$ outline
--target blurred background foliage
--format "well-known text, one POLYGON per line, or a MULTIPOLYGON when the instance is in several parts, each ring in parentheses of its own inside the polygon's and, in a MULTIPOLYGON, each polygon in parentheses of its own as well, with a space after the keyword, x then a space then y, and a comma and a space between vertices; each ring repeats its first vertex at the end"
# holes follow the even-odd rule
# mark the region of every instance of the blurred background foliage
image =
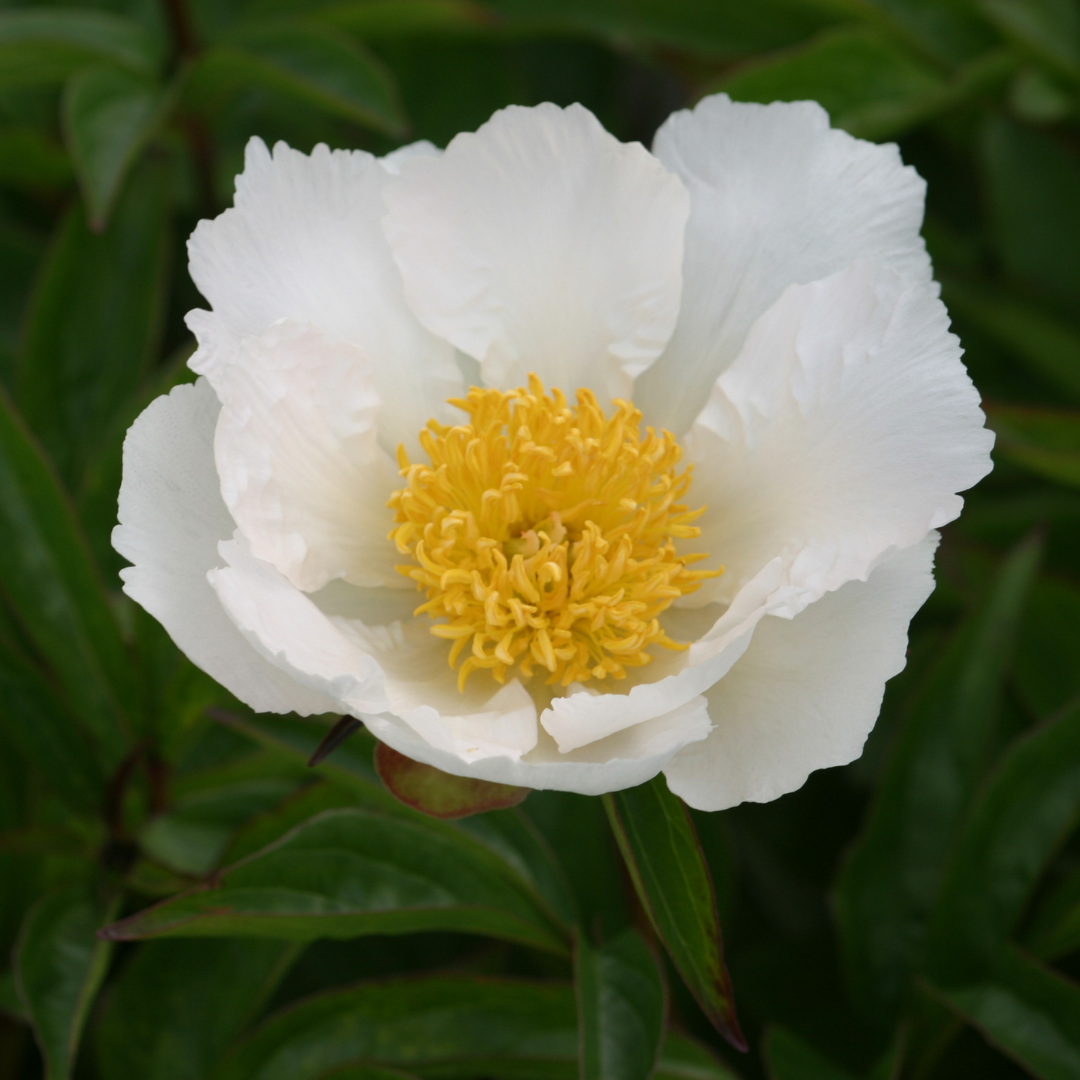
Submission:
MULTIPOLYGON (((82 5, 0 5, 0 827, 0 1078, 387 1080, 392 1077, 565 1078, 581 1076, 645 1080, 663 1042, 657 1076, 686 1080, 1077 1079, 1080 1071, 1080 710, 1080 6, 1071 0, 100 0, 82 5), (894 140, 929 183, 925 238, 997 437, 996 468, 944 536, 935 595, 914 622, 908 668, 890 684, 882 716, 861 759, 772 804, 694 817, 715 887, 747 1055, 726 1046, 669 961, 657 970, 656 939, 621 861, 600 800, 536 792, 522 806, 445 825, 404 810, 380 789, 363 734, 314 771, 302 763, 325 729, 297 718, 254 718, 180 656, 159 626, 118 592, 119 559, 110 547, 124 429, 153 397, 184 379, 192 344, 181 317, 201 302, 185 271, 184 240, 199 219, 227 207, 248 137, 384 151, 421 137, 441 145, 509 103, 584 102, 618 138, 648 142, 666 114, 720 89, 743 101, 819 99, 839 126, 870 140, 894 140), (219 885, 217 908, 192 896, 145 914, 150 905, 208 879, 219 885), (300 910, 350 910, 327 941, 300 910), (242 914, 259 896, 296 888, 276 913, 242 914), (125 916, 108 942, 93 931, 125 916), (427 916, 407 912, 432 889, 427 916), (192 938, 169 938, 185 918, 192 938)), ((685 977, 716 942, 676 941, 656 926, 685 977)))

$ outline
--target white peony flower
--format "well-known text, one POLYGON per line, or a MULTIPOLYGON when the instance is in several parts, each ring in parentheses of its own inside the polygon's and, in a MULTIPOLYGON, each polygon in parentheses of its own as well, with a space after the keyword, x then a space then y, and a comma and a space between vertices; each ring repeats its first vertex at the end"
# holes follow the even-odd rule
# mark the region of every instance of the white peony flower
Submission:
POLYGON ((991 441, 919 236, 925 185, 892 146, 875 146, 833 129, 817 104, 737 105, 721 94, 669 118, 652 149, 617 142, 584 107, 509 108, 441 152, 422 142, 384 158, 317 147, 310 156, 252 139, 232 210, 199 226, 190 240, 191 274, 213 309, 188 316, 200 345, 190 364, 202 378, 152 403, 127 435, 115 548, 134 564, 123 572, 124 590, 161 621, 188 657, 257 711, 348 712, 398 752, 460 776, 595 794, 639 784, 660 772, 689 805, 708 810, 775 798, 802 785, 810 771, 854 760, 876 718, 886 681, 904 667, 908 621, 931 592, 936 529, 960 513, 960 492, 988 473, 991 441))

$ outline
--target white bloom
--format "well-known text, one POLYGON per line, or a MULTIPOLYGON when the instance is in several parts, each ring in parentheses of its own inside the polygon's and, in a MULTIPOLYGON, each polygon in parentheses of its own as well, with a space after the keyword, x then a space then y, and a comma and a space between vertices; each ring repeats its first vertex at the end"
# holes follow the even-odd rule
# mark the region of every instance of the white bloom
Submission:
POLYGON ((740 105, 718 95, 668 119, 650 152, 617 142, 583 107, 509 108, 441 152, 422 143, 380 161, 363 152, 300 152, 251 140, 233 209, 199 226, 190 241, 192 277, 213 308, 188 316, 200 346, 190 364, 203 378, 153 402, 127 435, 116 546, 134 565, 123 572, 125 591, 159 619, 190 658, 257 711, 350 712, 396 750, 449 772, 523 786, 600 793, 641 783, 663 770, 672 789, 698 809, 772 799, 801 785, 810 771, 855 759, 877 715, 885 681, 903 668, 908 622, 931 591, 936 529, 960 513, 961 492, 989 471, 989 435, 919 236, 925 185, 892 146, 874 146, 832 129, 816 104, 740 105), (551 397, 492 393, 526 387, 534 373, 548 393, 591 391, 604 413, 587 445, 588 393, 574 418, 551 397), (663 492, 693 479, 678 503, 707 509, 691 528, 663 492), (612 400, 629 399, 659 435, 651 441, 612 400), (473 430, 458 405, 471 392, 473 430))

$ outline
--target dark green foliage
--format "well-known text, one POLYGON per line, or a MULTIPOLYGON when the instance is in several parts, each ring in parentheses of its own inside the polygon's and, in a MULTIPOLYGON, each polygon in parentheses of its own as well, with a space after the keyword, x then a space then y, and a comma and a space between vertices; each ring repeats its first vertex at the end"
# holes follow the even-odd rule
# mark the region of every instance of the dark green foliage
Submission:
POLYGON ((735 1014, 729 978, 725 967, 713 883, 686 806, 669 791, 661 776, 649 783, 604 797, 614 831, 639 898, 673 962, 699 1004, 716 1028, 736 1046, 745 1047, 735 1014))
POLYGON ((594 947, 582 934, 576 941, 575 979, 577 990, 580 1064, 583 1080, 644 1080, 653 1074, 662 1045, 666 1018, 666 1002, 662 977, 655 959, 641 938, 631 929, 600 948, 594 947))
POLYGON ((1080 1075, 1080 405, 1080 14, 1073 0, 73 0, 64 5, 27 0, 0 8, 0 939, 0 1080, 891 1080, 1076 1080, 1080 1075), (865 139, 893 139, 929 182, 925 238, 997 440, 995 470, 944 534, 934 596, 913 623, 908 669, 893 681, 864 757, 771 804, 690 816, 661 779, 605 799, 535 791, 521 805, 441 822, 402 805, 380 783, 371 736, 360 730, 313 770, 306 763, 337 717, 254 716, 185 660, 155 621, 121 595, 111 544, 124 431, 153 398, 191 377, 184 313, 201 302, 186 274, 182 241, 198 221, 227 207, 248 137, 386 152, 417 138, 444 144, 506 104, 583 101, 619 139, 648 141, 667 114, 719 89, 745 101, 819 99, 837 125, 865 139))

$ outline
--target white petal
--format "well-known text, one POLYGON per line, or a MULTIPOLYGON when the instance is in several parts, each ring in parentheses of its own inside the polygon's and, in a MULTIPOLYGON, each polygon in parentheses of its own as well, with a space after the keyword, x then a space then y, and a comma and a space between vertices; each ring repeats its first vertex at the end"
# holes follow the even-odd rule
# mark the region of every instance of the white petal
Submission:
POLYGON ((189 324, 201 344, 190 365, 216 383, 219 370, 234 360, 242 337, 262 335, 276 320, 287 318, 316 325, 330 336, 360 346, 373 361, 376 389, 384 406, 380 415, 380 441, 392 453, 401 441, 414 453, 417 433, 432 415, 452 422, 454 414, 445 399, 461 394, 462 384, 451 346, 423 330, 404 302, 400 278, 381 231, 382 191, 391 174, 372 156, 363 152, 330 151, 321 144, 308 157, 279 142, 271 155, 260 139, 249 141, 243 174, 238 177, 235 206, 212 221, 201 222, 189 241, 191 277, 215 310, 190 313, 189 324))
POLYGON ((226 612, 255 650, 300 683, 330 697, 342 711, 381 711, 388 707, 383 670, 373 656, 340 631, 306 594, 297 589, 271 565, 254 557, 239 531, 233 539, 218 544, 223 568, 212 570, 208 578, 226 612))
MULTIPOLYGON (((537 710, 532 698, 517 679, 500 688, 478 711, 469 711, 466 700, 459 697, 457 704, 443 701, 443 712, 424 699, 409 707, 398 694, 394 710, 403 722, 432 747, 452 755, 464 763, 495 757, 519 758, 534 747, 537 741, 537 710)), ((445 655, 439 659, 445 664, 445 655)))
POLYGON ((207 381, 200 379, 194 386, 182 385, 152 403, 133 424, 124 442, 123 480, 119 496, 119 524, 112 533, 115 550, 135 564, 121 571, 125 592, 161 622, 179 648, 199 667, 256 711, 320 713, 334 709, 334 701, 301 685, 263 659, 247 643, 224 612, 207 579, 207 572, 220 564, 217 543, 236 528, 221 498, 213 455, 213 436, 220 405, 207 381))
POLYGON ((416 157, 437 157, 443 152, 428 140, 419 140, 397 149, 379 159, 381 164, 386 171, 394 176, 399 174, 403 163, 416 157))
POLYGON ((386 501, 401 482, 396 465, 376 441, 376 417, 379 405, 370 361, 360 348, 330 338, 311 326, 282 320, 261 337, 243 339, 236 360, 219 373, 217 390, 223 405, 217 428, 215 453, 224 499, 256 558, 269 562, 303 591, 314 591, 337 577, 358 585, 410 586, 394 568, 401 559, 388 535, 394 519, 386 501))
POLYGON ((820 599, 793 619, 768 617, 759 622, 749 649, 729 673, 708 692, 709 710, 716 726, 706 741, 679 753, 664 770, 670 789, 698 810, 721 810, 745 801, 766 802, 801 787, 811 771, 847 763, 857 758, 878 715, 886 681, 904 668, 908 622, 933 590, 932 561, 937 542, 936 534, 879 565, 866 582, 854 581, 820 599))
POLYGON ((948 330, 947 312, 928 286, 911 286, 892 270, 857 263, 845 271, 811 285, 793 286, 755 325, 740 356, 720 378, 687 443, 688 456, 695 462, 694 496, 709 505, 694 546, 727 566, 725 573, 682 602, 690 606, 729 599, 769 561, 779 557, 785 566, 782 584, 796 591, 786 615, 851 579, 863 579, 888 552, 907 547, 958 515, 963 500, 957 495, 989 472, 993 434, 984 428, 978 395, 960 361, 960 344, 948 330))
POLYGON ((385 596, 366 597, 367 590, 354 588, 350 614, 329 614, 270 565, 254 557, 239 532, 235 539, 219 546, 226 567, 212 572, 210 580, 228 614, 259 653, 301 683, 332 697, 338 709, 358 716, 390 712, 425 740, 465 762, 498 753, 519 757, 535 745, 537 737, 536 705, 520 684, 512 683, 496 692, 489 683, 474 678, 463 694, 456 689, 456 673, 448 666, 446 642, 431 636, 427 618, 411 618, 380 626, 362 619, 374 616, 385 600, 385 596))
POLYGON ((827 113, 815 103, 742 104, 719 95, 702 100, 693 111, 675 112, 657 133, 653 152, 689 187, 692 207, 687 232, 682 306, 677 327, 667 351, 638 382, 633 392, 648 421, 682 435, 690 426, 717 377, 737 355, 752 324, 791 284, 806 283, 830 275, 858 258, 886 263, 914 283, 930 280, 930 265, 920 235, 925 185, 912 168, 903 166, 896 145, 877 146, 830 128, 827 113))
POLYGON ((442 155, 403 162, 400 176, 386 186, 386 232, 405 281, 406 295, 423 324, 481 362, 485 384, 501 387, 523 386, 530 371, 570 394, 579 387, 589 386, 600 396, 627 396, 631 379, 657 357, 672 333, 679 303, 683 234, 689 202, 683 185, 638 144, 620 144, 580 105, 563 109, 547 104, 532 108, 510 107, 498 113, 474 134, 457 135, 442 155))
POLYGON ((609 692, 597 694, 585 688, 554 699, 541 716, 541 725, 556 741, 560 752, 567 753, 651 720, 694 699, 725 675, 748 647, 755 626, 767 612, 790 602, 789 591, 781 587, 782 563, 776 558, 745 586, 710 629, 684 652, 660 654, 646 667, 636 671, 609 692))
POLYGON ((568 754, 560 754, 550 737, 541 732, 537 746, 522 758, 508 755, 490 756, 467 763, 455 754, 420 739, 416 733, 391 716, 366 716, 364 721, 376 737, 412 759, 428 763, 448 773, 530 788, 560 790, 595 795, 639 785, 654 777, 683 747, 706 738, 711 728, 703 697, 695 697, 679 708, 568 754))

